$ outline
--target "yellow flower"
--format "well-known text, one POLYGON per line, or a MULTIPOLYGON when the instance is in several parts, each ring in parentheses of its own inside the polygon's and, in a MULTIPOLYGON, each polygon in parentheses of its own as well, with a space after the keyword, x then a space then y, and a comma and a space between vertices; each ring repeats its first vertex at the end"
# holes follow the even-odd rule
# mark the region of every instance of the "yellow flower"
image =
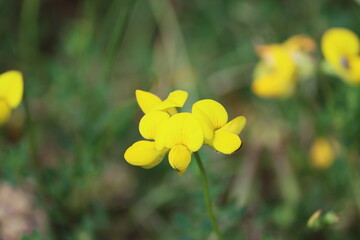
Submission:
POLYGON ((0 75, 0 125, 6 122, 10 116, 11 110, 16 108, 20 103, 22 99, 23 93, 23 79, 22 74, 18 71, 8 71, 0 75))
POLYGON ((290 95, 293 93, 295 85, 295 80, 296 67, 295 63, 292 58, 290 52, 286 48, 281 45, 277 44, 272 45, 259 47, 259 51, 260 55, 263 59, 257 66, 254 73, 254 80, 252 86, 253 92, 259 96, 264 97, 285 97, 290 95))
POLYGON ((201 147, 203 143, 204 139, 203 132, 200 124, 198 120, 190 113, 179 113, 169 118, 165 127, 164 126, 165 131, 164 138, 159 138, 164 140, 163 143, 158 144, 161 146, 163 145, 170 150, 169 155, 169 162, 172 167, 173 168, 178 171, 179 175, 182 175, 186 170, 191 160, 191 156, 192 152, 198 151, 201 147))
POLYGON ((321 41, 323 54, 326 60, 331 66, 335 70, 336 74, 342 78, 349 83, 360 84, 360 55, 359 57, 360 49, 359 38, 355 33, 347 29, 341 28, 333 28, 326 31, 323 36, 321 41))
POLYGON ((149 92, 144 91, 140 90, 136 90, 135 95, 136 93, 136 97, 138 104, 142 110, 145 114, 149 113, 153 111, 164 111, 170 114, 171 115, 173 115, 177 113, 176 107, 182 107, 184 104, 188 96, 188 93, 184 91, 178 90, 171 92, 167 98, 163 101, 157 96, 149 92))
POLYGON ((315 50, 315 42, 309 37, 302 35, 297 35, 290 38, 282 44, 261 45, 256 48, 257 53, 262 59, 255 68, 254 73, 254 80, 252 86, 252 91, 259 96, 269 98, 278 98, 287 97, 293 94, 299 75, 302 78, 306 78, 314 72, 312 59, 308 52, 315 50))
POLYGON ((238 136, 244 127, 246 123, 246 118, 242 116, 239 116, 229 122, 228 121, 228 115, 224 107, 219 103, 213 100, 205 99, 206 100, 201 100, 195 103, 192 108, 192 112, 199 121, 203 130, 204 134, 204 139, 205 143, 211 146, 216 150, 225 154, 230 154, 240 148, 242 142, 239 136, 238 136))
POLYGON ((183 105, 187 97, 187 93, 183 91, 175 91, 169 94, 168 98, 163 101, 155 95, 148 92, 137 90, 136 94, 138 102, 145 114, 139 124, 139 128, 140 134, 147 140, 142 140, 135 143, 126 150, 124 156, 125 160, 130 164, 146 168, 151 168, 159 164, 162 160, 165 154, 169 152, 168 159, 171 166, 181 175, 185 172, 191 161, 192 153, 198 151, 204 142, 208 144, 218 151, 226 154, 230 154, 237 150, 242 144, 240 137, 238 135, 244 127, 246 123, 245 117, 239 116, 228 123, 228 114, 221 104, 213 100, 207 99, 196 102, 192 108, 192 113, 177 113, 175 107, 179 107, 183 105))
POLYGON ((151 168, 159 164, 164 156, 168 150, 164 148, 164 146, 159 147, 155 141, 156 139, 161 142, 164 142, 163 137, 164 137, 160 132, 160 128, 164 126, 165 122, 168 120, 169 116, 167 113, 160 111, 155 111, 145 115, 140 121, 139 125, 139 129, 140 133, 144 138, 149 140, 142 140, 135 143, 130 147, 126 151, 124 155, 125 160, 129 163, 135 166, 139 166, 145 168, 151 168), (152 139, 154 141, 148 141, 152 139))
POLYGON ((191 159, 191 153, 198 150, 201 146, 203 141, 203 137, 201 127, 197 120, 189 113, 177 113, 176 107, 182 107, 187 99, 188 93, 184 91, 178 90, 170 93, 168 97, 163 101, 157 96, 149 92, 140 90, 136 90, 136 98, 139 105, 145 114, 139 124, 139 129, 140 133, 146 140, 142 140, 135 143, 125 151, 124 157, 127 162, 133 165, 145 168, 151 168, 159 164, 167 152, 170 151, 169 156, 169 162, 172 167, 177 170, 180 175, 184 173, 191 159))
POLYGON ((322 168, 322 169, 330 167, 334 161, 335 155, 333 148, 329 140, 325 138, 319 137, 314 142, 310 150, 310 154, 311 164, 316 168, 322 168))
POLYGON ((201 148, 203 141, 203 133, 199 122, 191 113, 182 113, 176 114, 170 117, 167 113, 159 111, 154 111, 147 114, 140 120, 139 128, 141 135, 145 138, 155 140, 153 141, 145 141, 147 140, 138 141, 126 150, 124 157, 129 164, 146 168, 151 168, 160 163, 166 153, 170 150, 168 159, 171 166, 173 168, 181 175, 185 172, 191 160, 191 153, 197 151, 201 148))

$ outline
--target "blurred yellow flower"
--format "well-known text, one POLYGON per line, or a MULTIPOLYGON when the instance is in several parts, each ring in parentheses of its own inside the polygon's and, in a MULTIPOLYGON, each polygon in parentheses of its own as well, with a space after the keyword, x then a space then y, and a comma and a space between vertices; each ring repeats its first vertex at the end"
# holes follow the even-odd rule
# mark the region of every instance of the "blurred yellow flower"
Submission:
POLYGON ((144 113, 146 114, 153 111, 164 111, 170 114, 171 115, 173 115, 177 113, 176 107, 183 107, 184 104, 188 96, 188 93, 184 91, 178 90, 171 92, 167 98, 163 101, 157 96, 156 95, 149 92, 144 91, 140 90, 136 90, 135 95, 136 93, 136 97, 138 104, 144 113))
POLYGON ((0 75, 0 125, 6 122, 10 116, 11 110, 16 108, 20 103, 22 99, 23 93, 23 78, 21 72, 17 71, 8 71, 0 75))
POLYGON ((240 148, 242 142, 239 136, 238 136, 244 127, 246 123, 246 118, 242 116, 239 116, 229 122, 228 121, 228 115, 224 107, 219 103, 213 100, 205 99, 206 100, 201 100, 195 103, 192 108, 192 112, 196 117, 199 121, 203 130, 205 143, 211 146, 216 150, 225 154, 230 154, 240 148))
POLYGON ((329 140, 325 138, 321 137, 318 137, 314 142, 310 150, 310 157, 311 163, 315 168, 319 168, 323 169, 327 168, 331 166, 334 160, 335 156, 334 150, 329 140))
POLYGON ((298 78, 306 78, 314 72, 313 65, 314 65, 311 57, 308 53, 315 49, 315 42, 309 37, 302 35, 297 35, 290 38, 282 44, 261 45, 256 47, 257 53, 261 59, 255 68, 254 73, 254 80, 252 84, 252 91, 259 96, 269 98, 277 98, 288 97, 294 92, 298 78))
POLYGON ((347 29, 343 28, 333 28, 326 31, 323 36, 321 41, 322 45, 322 51, 324 56, 326 60, 331 66, 337 75, 349 83, 360 84, 360 55, 359 57, 360 49, 359 38, 355 33, 347 29))

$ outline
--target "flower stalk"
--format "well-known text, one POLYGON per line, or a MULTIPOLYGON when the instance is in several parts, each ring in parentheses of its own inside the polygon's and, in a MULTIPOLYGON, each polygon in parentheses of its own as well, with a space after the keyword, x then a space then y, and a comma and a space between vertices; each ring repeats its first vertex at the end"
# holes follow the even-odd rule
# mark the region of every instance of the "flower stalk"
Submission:
POLYGON ((217 223, 213 209, 211 196, 210 193, 209 189, 208 178, 205 169, 198 152, 195 152, 194 155, 199 169, 201 174, 203 188, 204 198, 207 210, 208 216, 214 231, 217 236, 218 240, 222 240, 224 239, 217 223))

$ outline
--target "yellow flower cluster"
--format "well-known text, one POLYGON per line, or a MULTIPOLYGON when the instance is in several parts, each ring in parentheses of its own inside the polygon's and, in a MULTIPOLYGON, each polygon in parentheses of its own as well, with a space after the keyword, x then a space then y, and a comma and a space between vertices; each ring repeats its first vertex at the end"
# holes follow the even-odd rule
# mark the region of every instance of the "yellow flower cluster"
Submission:
POLYGON ((252 84, 252 89, 255 94, 262 97, 272 97, 277 98, 290 96, 294 91, 297 82, 299 78, 306 77, 312 73, 314 64, 309 53, 315 50, 315 42, 309 37, 302 35, 297 35, 290 38, 282 44, 259 45, 256 49, 261 60, 257 65, 254 71, 254 80, 252 84))
MULTIPOLYGON (((252 90, 257 96, 268 98, 284 98, 292 95, 296 87, 298 79, 304 79, 313 74, 315 65, 310 53, 315 50, 315 42, 309 37, 302 35, 296 35, 281 44, 274 44, 257 46, 256 51, 261 59, 254 69, 254 79, 252 85, 252 90)), ((351 84, 360 84, 360 44, 359 37, 353 32, 344 28, 333 28, 326 31, 323 35, 321 42, 321 46, 324 57, 330 69, 334 74, 351 84)))
POLYGON ((159 164, 162 160, 166 153, 169 153, 168 157, 170 165, 181 175, 185 172, 191 160, 191 154, 199 150, 204 142, 216 150, 225 154, 230 154, 240 148, 242 141, 238 135, 244 127, 246 123, 245 117, 240 116, 228 122, 228 115, 224 107, 219 103, 210 99, 201 100, 193 104, 191 113, 184 112, 179 114, 176 107, 183 107, 188 96, 187 92, 179 90, 170 93, 166 99, 162 100, 157 96, 149 92, 136 90, 136 98, 138 103, 145 115, 141 119, 139 125, 139 133, 147 140, 141 140, 136 142, 126 150, 124 157, 127 162, 133 165, 145 168, 151 168, 159 164))
POLYGON ((9 119, 12 109, 15 109, 20 103, 22 99, 23 93, 23 79, 22 74, 18 71, 8 71, 0 75, 0 124, 4 123, 9 119))

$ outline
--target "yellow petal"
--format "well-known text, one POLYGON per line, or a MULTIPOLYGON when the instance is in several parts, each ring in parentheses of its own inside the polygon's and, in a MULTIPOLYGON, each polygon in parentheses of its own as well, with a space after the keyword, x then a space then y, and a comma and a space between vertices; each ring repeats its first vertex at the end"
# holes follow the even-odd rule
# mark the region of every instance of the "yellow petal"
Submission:
POLYGON ((237 135, 240 134, 240 133, 245 126, 246 122, 246 118, 243 116, 239 116, 229 122, 223 127, 218 130, 223 131, 235 134, 237 135))
POLYGON ((323 54, 326 60, 336 68, 336 69, 343 68, 341 58, 353 55, 358 55, 360 48, 359 43, 359 39, 356 34, 351 31, 347 29, 341 28, 332 28, 325 32, 323 36, 321 41, 323 54))
POLYGON ((139 166, 145 168, 151 168, 159 164, 168 150, 164 149, 160 151, 155 148, 155 142, 147 141, 143 140, 135 143, 127 149, 124 155, 125 160, 130 164, 135 166, 139 166))
POLYGON ((177 145, 183 145, 187 147, 190 151, 194 152, 200 149, 204 141, 203 136, 203 132, 200 124, 196 118, 190 113, 181 113, 171 116, 166 123, 166 134, 165 145, 167 148, 171 148, 177 145))
POLYGON ((183 106, 185 103, 188 96, 188 93, 185 91, 180 90, 176 90, 176 91, 171 92, 168 97, 165 101, 170 101, 174 103, 175 104, 174 107, 183 107, 183 106))
POLYGON ((226 124, 228 119, 228 115, 224 107, 219 103, 213 100, 209 99, 204 99, 206 100, 201 100, 195 103, 192 107, 192 112, 199 121, 202 127, 204 132, 204 136, 205 140, 210 141, 213 137, 213 132, 214 130, 222 127, 226 124))
POLYGON ((217 130, 219 131, 215 131, 214 138, 211 144, 214 148, 216 150, 222 153, 227 154, 231 154, 240 148, 242 142, 238 135, 236 135, 232 133, 226 132, 217 130))
POLYGON ((8 71, 0 75, 0 98, 6 101, 11 108, 16 108, 20 103, 22 99, 23 93, 23 78, 21 72, 17 71, 8 71))
POLYGON ((269 74, 258 78, 254 80, 251 87, 252 87, 252 91, 257 95, 263 97, 286 97, 290 96, 293 92, 295 87, 295 83, 289 79, 285 79, 280 76, 276 74, 269 74))
POLYGON ((0 125, 4 123, 8 120, 10 116, 11 110, 9 106, 6 101, 0 99, 0 125))
POLYGON ((188 148, 183 145, 177 145, 172 148, 171 149, 169 153, 169 162, 172 168, 176 170, 180 176, 181 175, 186 171, 186 170, 191 160, 191 153, 188 148))
POLYGON ((156 130, 155 142, 155 146, 157 150, 163 150, 161 149, 165 148, 165 144, 167 129, 167 122, 169 121, 164 121, 160 126, 159 124, 156 130))
POLYGON ((173 115, 177 113, 177 111, 175 107, 176 103, 173 103, 175 102, 165 100, 165 101, 162 102, 157 105, 152 109, 155 111, 166 111, 171 115, 173 115))
POLYGON ((161 103, 157 105, 154 109, 155 110, 165 110, 170 109, 170 114, 173 115, 177 112, 175 108, 176 107, 183 107, 184 104, 188 96, 188 93, 184 91, 180 90, 177 90, 170 93, 167 99, 166 99, 161 103), (175 109, 175 113, 174 111, 175 109))
POLYGON ((159 126, 160 128, 169 117, 169 114, 166 113, 161 111, 154 111, 144 115, 140 121, 139 126, 139 130, 141 135, 146 139, 150 139, 154 140, 157 138, 159 126))
POLYGON ((136 99, 140 107, 145 114, 150 112, 154 110, 154 108, 162 102, 162 101, 159 97, 152 93, 140 90, 136 90, 135 95, 136 93, 136 99))

